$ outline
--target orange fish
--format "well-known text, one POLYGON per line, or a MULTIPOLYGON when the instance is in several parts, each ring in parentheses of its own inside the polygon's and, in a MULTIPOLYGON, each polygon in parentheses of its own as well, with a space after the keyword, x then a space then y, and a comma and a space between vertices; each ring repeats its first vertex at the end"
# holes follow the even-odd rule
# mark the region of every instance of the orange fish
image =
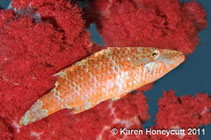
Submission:
POLYGON ((91 108, 102 102, 110 99, 113 100, 117 100, 124 96, 128 93, 136 89, 154 81, 160 78, 175 68, 182 63, 186 59, 183 53, 179 51, 164 49, 159 49, 148 47, 127 47, 123 48, 113 47, 107 47, 109 48, 100 51, 76 63, 69 67, 64 69, 55 75, 57 78, 54 89, 37 100, 31 107, 24 115, 21 119, 20 122, 21 125, 27 125, 31 123, 44 118, 62 109, 68 108, 72 110, 74 114, 82 112, 91 108))

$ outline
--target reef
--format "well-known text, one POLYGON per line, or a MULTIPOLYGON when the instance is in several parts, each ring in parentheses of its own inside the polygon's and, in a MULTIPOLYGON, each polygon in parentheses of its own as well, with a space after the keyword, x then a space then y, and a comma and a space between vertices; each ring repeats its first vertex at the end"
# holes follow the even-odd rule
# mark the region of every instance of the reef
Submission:
MULTIPOLYGON (((0 9, 0 109, 0 139, 5 140, 17 140, 38 139, 42 140, 91 139, 114 139, 124 138, 128 140, 138 139, 149 140, 179 140, 182 137, 175 136, 151 136, 143 135, 139 136, 111 135, 112 128, 143 129, 142 124, 149 119, 147 99, 142 92, 151 89, 152 84, 148 85, 137 90, 137 94, 129 94, 120 100, 116 101, 107 101, 100 104, 90 110, 74 115, 67 109, 58 112, 42 120, 26 126, 20 126, 19 121, 24 112, 40 97, 53 88, 56 80, 52 75, 65 67, 69 66, 96 51, 100 48, 91 41, 89 32, 87 30, 91 23, 96 23, 97 28, 107 46, 151 46, 159 48, 163 48, 174 49, 182 51, 187 55, 193 52, 196 47, 199 43, 198 32, 207 26, 206 14, 202 6, 196 2, 180 3, 179 0, 161 0, 157 1, 151 0, 89 0, 89 7, 82 8, 77 6, 76 1, 60 0, 45 0, 41 1, 33 0, 12 0, 12 5, 15 9, 8 10, 0 9)), ((158 103, 159 109, 156 118, 156 125, 151 128, 164 129, 197 127, 209 124, 211 120, 211 98, 205 93, 196 94, 196 97, 185 95, 181 97, 177 97, 173 91, 166 91, 160 99, 158 103)), ((198 136, 182 136, 183 140, 198 140, 198 136)))

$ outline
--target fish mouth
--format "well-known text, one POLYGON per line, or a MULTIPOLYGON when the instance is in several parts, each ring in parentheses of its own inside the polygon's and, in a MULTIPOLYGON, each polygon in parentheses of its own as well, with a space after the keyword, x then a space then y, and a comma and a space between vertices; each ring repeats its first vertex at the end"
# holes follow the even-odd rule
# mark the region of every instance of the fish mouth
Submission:
POLYGON ((177 63, 178 65, 184 62, 185 60, 185 56, 183 52, 179 51, 177 51, 173 50, 172 54, 173 52, 173 58, 172 58, 176 65, 177 63))
POLYGON ((163 58, 170 59, 181 58, 181 62, 183 60, 184 61, 185 60, 185 56, 183 52, 175 50, 163 49, 162 50, 161 48, 160 53, 163 57, 163 58))
POLYGON ((185 61, 185 56, 183 52, 175 50, 163 49, 160 50, 160 55, 158 59, 163 62, 167 65, 169 65, 171 68, 172 69, 176 67, 185 61))
POLYGON ((161 48, 160 53, 170 57, 171 56, 184 56, 184 53, 180 51, 168 49, 162 49, 161 48))

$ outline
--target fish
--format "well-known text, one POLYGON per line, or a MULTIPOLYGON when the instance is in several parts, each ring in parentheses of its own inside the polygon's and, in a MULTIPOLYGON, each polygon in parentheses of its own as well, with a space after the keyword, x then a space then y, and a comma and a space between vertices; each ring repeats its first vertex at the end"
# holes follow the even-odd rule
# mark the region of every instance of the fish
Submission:
POLYGON ((94 107, 100 103, 104 101, 110 100, 114 101, 122 98, 128 93, 137 89, 145 85, 153 82, 157 80, 184 62, 185 58, 183 52, 174 50, 166 49, 161 49, 150 47, 107 47, 107 48, 95 53, 68 67, 60 71, 54 75, 58 79, 55 83, 55 87, 43 96, 36 101, 25 113, 18 124, 23 125, 27 125, 47 117, 56 112, 63 109, 70 109, 74 115, 75 114, 88 110, 94 107))

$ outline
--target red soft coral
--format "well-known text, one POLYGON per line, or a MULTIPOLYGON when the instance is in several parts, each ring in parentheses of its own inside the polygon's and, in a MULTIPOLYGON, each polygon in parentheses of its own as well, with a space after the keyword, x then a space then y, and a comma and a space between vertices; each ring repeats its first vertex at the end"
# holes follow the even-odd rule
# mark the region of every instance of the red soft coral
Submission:
POLYGON ((198 128, 202 125, 207 125, 210 123, 211 119, 211 111, 210 113, 211 105, 211 98, 207 95, 209 94, 202 93, 198 94, 194 97, 189 95, 185 95, 179 98, 175 95, 174 91, 166 91, 168 92, 164 92, 163 97, 158 101, 159 108, 158 112, 156 116, 156 126, 152 128, 155 129, 166 129, 164 130, 173 129, 185 129, 185 135, 180 135, 165 137, 167 136, 153 136, 152 139, 163 139, 161 140, 169 139, 173 139, 177 140, 181 139, 181 137, 185 140, 192 139, 190 140, 194 139, 198 140, 198 135, 188 135, 188 128, 198 128))
MULTIPOLYGON (((10 10, 6 11, 1 11, 0 28, 0 101, 0 139, 15 139, 19 140, 34 139, 50 139, 54 140, 63 139, 94 139, 98 138, 107 139, 117 139, 122 138, 134 140, 135 139, 176 139, 179 137, 147 136, 143 135, 137 136, 111 135, 111 129, 115 127, 120 128, 126 127, 130 129, 141 129, 143 124, 149 117, 146 99, 141 92, 150 89, 152 84, 146 86, 138 90, 137 94, 129 94, 122 99, 117 101, 107 101, 102 103, 90 110, 73 116, 69 110, 62 110, 42 120, 21 128, 18 124, 19 119, 35 100, 49 90, 54 87, 55 79, 51 76, 61 69, 88 55, 91 51, 95 52, 98 48, 91 49, 93 46, 89 39, 89 34, 84 28, 83 21, 80 14, 81 10, 76 6, 72 6, 68 0, 47 0, 43 1, 31 0, 13 0, 12 5, 18 9, 27 9, 29 13, 17 14, 10 10), (38 13, 41 17, 41 22, 37 22, 31 18, 33 13, 38 13)), ((90 2, 91 6, 95 11, 90 11, 97 17, 93 17, 104 39, 109 46, 138 46, 142 45, 182 50, 186 53, 192 52, 198 42, 197 32, 206 26, 205 12, 196 2, 181 4, 176 0, 171 1, 163 0, 159 1, 145 0, 127 0, 123 1, 117 0, 95 0, 90 2)), ((157 124, 154 128, 168 128, 178 125, 183 128, 191 126, 183 120, 193 118, 188 122, 197 127, 203 124, 208 124, 210 120, 210 98, 205 94, 200 94, 195 98, 188 96, 181 97, 179 100, 172 92, 168 92, 159 102, 160 107, 157 117, 157 124), (176 107, 178 111, 178 115, 172 108, 176 107), (162 117, 169 121, 167 124, 162 117), (194 109, 188 113, 187 109, 194 109), (184 111, 187 115, 182 114, 184 111)), ((197 135, 193 137, 183 137, 186 139, 197 139, 197 135)))
MULTIPOLYGON (((113 102, 109 101, 104 102, 98 105, 92 109, 81 113, 76 115, 71 114, 70 110, 63 110, 56 113, 41 121, 36 122, 20 129, 20 133, 16 134, 14 138, 20 139, 38 137, 42 140, 46 139, 46 138, 55 140, 60 139, 71 139, 76 140, 77 138, 91 140, 99 138, 108 139, 114 139, 118 140, 119 138, 128 137, 123 135, 111 135, 111 128, 122 128, 127 127, 128 129, 137 128, 135 129, 141 128, 140 124, 147 120, 149 116, 147 112, 149 111, 147 106, 146 99, 142 93, 139 93, 134 95, 130 94, 126 96, 121 100, 113 102)), ((130 136, 129 139, 134 139, 136 136, 130 136)), ((142 138, 146 136, 138 136, 142 138)))
POLYGON ((157 127, 164 128, 169 128, 175 126, 179 126, 182 128, 186 128, 190 127, 195 128, 193 127, 198 127, 201 125, 206 125, 210 123, 211 119, 211 111, 210 113, 211 105, 211 98, 207 95, 209 94, 197 94, 195 98, 191 96, 187 95, 185 95, 179 98, 174 95, 176 94, 172 91, 167 91, 169 92, 165 92, 163 96, 159 101, 158 106, 159 104, 159 111, 157 115, 157 127))
MULTIPOLYGON (((52 3, 50 4, 57 3, 58 0, 17 0, 12 0, 12 5, 11 3, 12 7, 13 7, 17 9, 24 9, 28 8, 28 7, 33 5, 34 7, 34 5, 39 6, 44 4, 48 4, 52 3)), ((60 1, 66 1, 64 0, 59 0, 60 1)))
POLYGON ((127 0, 123 1, 115 0, 103 0, 104 6, 101 5, 101 1, 97 0, 90 0, 90 8, 93 13, 93 11, 99 16, 95 20, 97 27, 101 34, 104 40, 108 46, 151 46, 160 48, 164 48, 175 49, 180 50, 187 54, 193 52, 194 48, 198 45, 198 39, 197 34, 201 29, 205 28, 207 23, 205 18, 206 14, 204 10, 198 3, 194 2, 186 4, 180 4, 178 0, 171 0, 173 1, 165 0, 154 1, 150 0, 127 0))
POLYGON ((81 34, 82 30, 84 30, 84 23, 81 17, 81 9, 79 9, 77 5, 72 6, 69 0, 53 0, 39 1, 35 0, 27 1, 23 2, 23 0, 14 0, 12 3, 12 4, 15 8, 18 7, 25 9, 29 8, 29 6, 27 6, 30 2, 30 7, 34 12, 39 13, 40 16, 42 21, 46 21, 50 23, 58 30, 65 33, 65 37, 62 38, 70 45, 75 41, 73 40, 77 40, 78 37, 82 35, 83 37, 83 34, 81 34), (71 26, 73 25, 78 25, 76 26, 71 26))
POLYGON ((0 28, 2 28, 2 26, 8 22, 14 15, 14 12, 10 10, 1 10, 0 8, 0 16, 1 14, 0 19, 0 28))
MULTIPOLYGON (((83 27, 83 21, 81 18, 80 10, 76 6, 68 5, 63 5, 63 14, 73 16, 74 14, 74 18, 68 17, 68 19, 59 17, 61 13, 56 13, 57 6, 52 9, 48 9, 48 13, 53 12, 55 17, 45 15, 41 22, 37 22, 33 19, 32 19, 30 11, 21 13, 15 13, 11 10, 5 11, 1 11, 0 34, 0 88, 0 128, 2 128, 0 132, 5 134, 0 136, 0 139, 8 139, 12 138, 23 139, 29 139, 36 134, 31 128, 27 131, 15 136, 14 135, 20 131, 19 128, 18 121, 23 114, 37 99, 39 97, 44 94, 49 90, 54 87, 55 79, 51 76, 54 74, 65 67, 66 67, 88 55, 90 44, 91 44, 89 34, 83 27), (29 132, 30 137, 25 133, 29 132), (51 22, 52 19, 55 22, 51 22), (68 23, 68 26, 64 25, 68 23)), ((60 8, 57 12, 61 10, 60 8)))
POLYGON ((92 44, 89 40, 89 35, 83 28, 83 22, 77 8, 65 5, 47 4, 46 6, 42 5, 39 10, 42 21, 40 22, 35 22, 30 16, 31 13, 21 14, 19 15, 11 11, 13 14, 9 22, 5 21, 2 25, 0 36, 2 38, 0 47, 1 49, 0 55, 2 59, 1 63, 0 80, 0 100, 2 104, 0 104, 1 109, 0 114, 0 122, 1 132, 5 135, 1 135, 2 139, 48 139, 76 139, 82 134, 82 139, 94 139, 98 137, 112 137, 118 140, 118 136, 116 137, 111 135, 110 130, 113 127, 121 126, 134 127, 140 127, 141 122, 146 121, 149 116, 147 112, 148 109, 145 97, 141 93, 134 95, 129 95, 119 101, 114 102, 105 102, 89 111, 87 111, 77 115, 72 115, 69 110, 64 110, 54 114, 47 118, 26 127, 20 127, 18 124, 19 119, 23 114, 37 98, 41 96, 54 86, 55 79, 51 76, 61 69, 69 65, 87 55, 92 44), (60 14, 67 15, 67 19, 59 16, 60 14), (121 108, 120 104, 124 104, 124 108, 121 108), (105 135, 107 131, 110 135, 105 135), (127 114, 124 114, 126 108, 127 114), (74 15, 74 19, 70 17, 74 15), (88 129, 90 133, 86 133, 88 129))

